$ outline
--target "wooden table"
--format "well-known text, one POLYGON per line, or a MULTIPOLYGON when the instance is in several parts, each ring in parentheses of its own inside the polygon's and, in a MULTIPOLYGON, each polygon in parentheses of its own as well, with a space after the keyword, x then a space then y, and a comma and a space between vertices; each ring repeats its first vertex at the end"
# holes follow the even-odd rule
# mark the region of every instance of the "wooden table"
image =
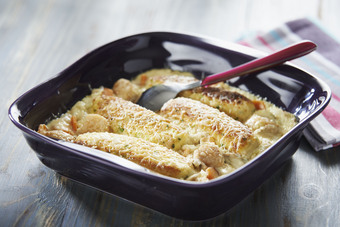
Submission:
POLYGON ((21 133, 7 118, 7 108, 20 94, 51 77, 92 49, 116 39, 129 35, 147 31, 170 31, 200 34, 231 41, 251 31, 262 30, 266 31, 288 20, 309 16, 316 18, 337 37, 340 38, 340 21, 339 16, 340 2, 336 0, 273 1, 269 0, 184 0, 112 0, 73 0, 0 0, 0 100, 3 107, 0 117, 1 127, 0 136, 0 226, 166 226, 340 226, 340 147, 316 153, 303 138, 300 147, 291 160, 253 193, 227 213, 208 221, 200 222, 189 222, 171 218, 122 199, 72 181, 61 176, 43 165, 26 143, 21 133))

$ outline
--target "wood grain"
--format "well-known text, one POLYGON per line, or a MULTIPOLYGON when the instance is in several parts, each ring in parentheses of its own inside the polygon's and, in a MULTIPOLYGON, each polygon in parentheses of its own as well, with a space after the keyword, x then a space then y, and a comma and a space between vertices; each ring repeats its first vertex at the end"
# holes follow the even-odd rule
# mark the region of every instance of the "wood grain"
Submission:
POLYGON ((339 190, 340 174, 340 148, 315 153, 304 139, 299 149, 292 159, 264 184, 229 212, 211 220, 200 222, 190 222, 174 219, 117 197, 102 192, 62 177, 43 165, 26 143, 19 130, 8 120, 7 109, 14 99, 37 84, 50 78, 89 51, 108 42, 125 36, 142 32, 159 30, 201 34, 232 41, 249 32, 260 30, 266 31, 288 20, 304 17, 318 18, 325 27, 336 37, 340 37, 340 23, 339 16, 340 2, 336 0, 273 1, 269 0, 185 0, 124 0, 99 0, 95 1, 85 0, 0 0, 0 102, 4 108, 0 115, 0 226, 340 226, 339 190))

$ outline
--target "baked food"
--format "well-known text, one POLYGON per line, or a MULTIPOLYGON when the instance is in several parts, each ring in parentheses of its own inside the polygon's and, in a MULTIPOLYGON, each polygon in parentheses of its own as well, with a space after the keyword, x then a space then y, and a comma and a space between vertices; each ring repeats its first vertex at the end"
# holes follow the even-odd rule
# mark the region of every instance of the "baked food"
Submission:
POLYGON ((160 69, 146 72, 139 75, 132 81, 121 79, 114 84, 112 89, 102 87, 93 89, 91 94, 76 103, 70 110, 53 120, 39 126, 38 132, 46 136, 80 144, 120 156, 136 163, 157 173, 179 179, 197 181, 207 181, 229 173, 240 167, 270 146, 296 124, 295 116, 279 108, 260 97, 223 83, 181 92, 178 97, 164 104, 163 108, 157 113, 153 112, 135 104, 142 92, 146 89, 157 84, 168 83, 189 83, 197 80, 194 76, 187 72, 172 71, 168 69, 160 69))

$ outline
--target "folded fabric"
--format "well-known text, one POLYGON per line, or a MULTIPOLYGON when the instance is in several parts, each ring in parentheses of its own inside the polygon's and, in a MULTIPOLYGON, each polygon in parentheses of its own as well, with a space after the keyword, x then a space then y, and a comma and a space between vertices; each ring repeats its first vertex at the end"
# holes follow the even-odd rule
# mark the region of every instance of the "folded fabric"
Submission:
POLYGON ((322 113, 313 120, 304 131, 304 135, 316 151, 327 149, 340 145, 340 43, 335 40, 317 21, 305 18, 288 22, 279 27, 268 32, 262 33, 261 32, 243 37, 238 42, 244 45, 267 52, 272 52, 283 48, 291 44, 299 41, 308 39, 316 43, 318 47, 317 51, 291 62, 303 68, 324 81, 328 84, 332 91, 332 98, 330 103, 322 113))

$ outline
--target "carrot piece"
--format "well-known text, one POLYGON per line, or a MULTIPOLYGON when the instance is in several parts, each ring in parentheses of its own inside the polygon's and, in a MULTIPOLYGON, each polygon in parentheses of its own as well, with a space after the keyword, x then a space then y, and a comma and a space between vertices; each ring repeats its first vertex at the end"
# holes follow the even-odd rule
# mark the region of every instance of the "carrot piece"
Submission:
POLYGON ((142 74, 140 80, 140 84, 141 86, 145 86, 146 84, 147 79, 148 79, 146 74, 142 74))
POLYGON ((215 168, 211 167, 208 167, 206 170, 207 174, 207 178, 210 180, 218 177, 219 175, 215 168))
POLYGON ((265 109, 265 105, 263 101, 254 100, 253 102, 255 106, 256 110, 261 110, 265 109))
POLYGON ((71 119, 70 123, 73 131, 77 131, 77 120, 75 116, 72 116, 71 119))

